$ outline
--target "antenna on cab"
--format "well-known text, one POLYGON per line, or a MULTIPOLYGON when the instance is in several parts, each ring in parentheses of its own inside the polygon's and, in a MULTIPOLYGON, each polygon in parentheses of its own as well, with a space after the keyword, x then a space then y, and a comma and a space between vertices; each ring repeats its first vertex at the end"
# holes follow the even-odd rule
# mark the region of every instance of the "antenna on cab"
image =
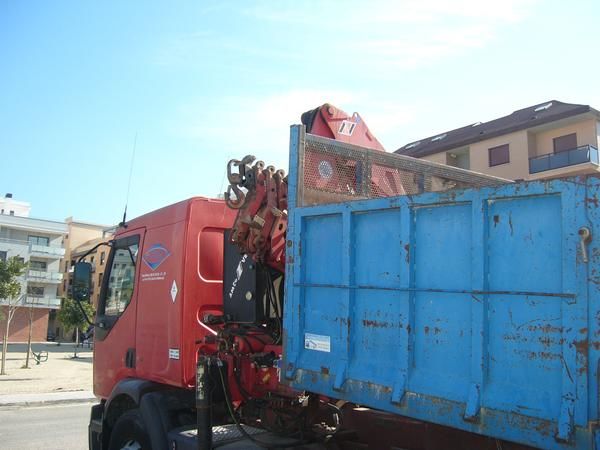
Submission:
POLYGON ((122 222, 118 225, 121 227, 127 228, 126 222, 126 218, 128 202, 129 198, 133 167, 134 163, 135 156, 137 144, 137 140, 138 134, 136 130, 132 152, 129 175, 127 190, 126 199, 122 222))

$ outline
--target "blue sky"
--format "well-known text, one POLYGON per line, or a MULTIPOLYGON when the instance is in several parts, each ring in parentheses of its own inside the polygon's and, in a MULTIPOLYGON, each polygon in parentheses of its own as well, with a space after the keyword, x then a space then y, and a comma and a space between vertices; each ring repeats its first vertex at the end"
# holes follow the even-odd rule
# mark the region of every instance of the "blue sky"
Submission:
POLYGON ((129 218, 194 195, 215 196, 225 188, 224 177, 226 161, 249 153, 287 170, 288 128, 305 111, 328 101, 349 112, 358 111, 389 152, 416 139, 475 122, 490 120, 521 108, 552 99, 600 107, 598 26, 600 10, 599 1, 484 0, 344 1, 292 1, 262 2, 152 1, 102 2, 60 1, 52 2, 0 1, 0 192, 13 192, 16 199, 32 202, 32 216, 60 220, 70 215, 79 220, 109 224, 119 222, 125 201, 131 154, 136 133, 137 147, 129 203, 129 218))

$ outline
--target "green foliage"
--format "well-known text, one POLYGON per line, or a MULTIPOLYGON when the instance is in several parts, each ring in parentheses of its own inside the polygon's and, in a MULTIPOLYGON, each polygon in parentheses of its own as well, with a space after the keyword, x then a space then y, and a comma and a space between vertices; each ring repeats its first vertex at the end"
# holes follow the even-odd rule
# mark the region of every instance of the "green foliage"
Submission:
POLYGON ((23 262, 21 258, 16 257, 12 257, 4 261, 0 261, 0 299, 15 299, 21 294, 21 284, 17 278, 23 275, 26 269, 27 265, 23 262))
MULTIPOLYGON (((77 328, 82 329, 86 329, 87 323, 76 300, 68 298, 63 300, 62 305, 57 315, 59 320, 67 331, 77 328)), ((93 307, 90 303, 83 301, 80 303, 87 315, 90 320, 94 317, 95 312, 93 307)))

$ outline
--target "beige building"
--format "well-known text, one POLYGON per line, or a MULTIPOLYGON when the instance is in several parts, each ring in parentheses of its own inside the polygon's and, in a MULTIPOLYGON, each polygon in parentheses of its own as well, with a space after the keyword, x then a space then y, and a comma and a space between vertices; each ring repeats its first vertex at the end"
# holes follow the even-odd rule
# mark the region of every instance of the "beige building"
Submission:
MULTIPOLYGON (((63 240, 65 254, 60 264, 60 269, 62 273, 62 281, 58 289, 58 296, 62 298, 69 296, 70 288, 72 284, 72 277, 74 265, 79 257, 94 245, 89 245, 90 242, 98 242, 102 240, 108 240, 110 236, 107 231, 111 229, 107 226, 89 223, 80 221, 75 221, 71 216, 65 220, 67 227, 67 233, 63 240)), ((53 332, 56 336, 63 336, 60 325, 56 320, 56 314, 51 314, 50 319, 49 330, 53 332)), ((102 257, 100 252, 104 251, 105 253, 103 258, 106 259, 108 252, 107 247, 102 247, 94 259, 102 257)), ((97 277, 101 272, 96 271, 93 276, 95 282, 95 286, 98 286, 97 277)), ((94 296, 98 295, 99 288, 94 289, 94 296)), ((96 298, 92 297, 95 303, 96 298)), ((89 262, 90 257, 86 258, 89 262)))
POLYGON ((99 244, 108 242, 111 238, 113 234, 106 234, 101 238, 93 239, 82 244, 71 251, 71 257, 73 261, 77 261, 90 250, 93 250, 81 260, 83 261, 90 262, 92 269, 92 277, 90 294, 90 298, 95 308, 97 306, 100 293, 101 284, 110 248, 106 245, 101 245, 94 249, 99 244))
POLYGON ((570 104, 554 100, 519 110, 507 116, 484 123, 478 122, 456 129, 425 138, 408 144, 398 149, 396 153, 411 156, 509 179, 518 180, 530 180, 597 173, 599 169, 598 147, 600 138, 600 113, 588 105, 570 104))

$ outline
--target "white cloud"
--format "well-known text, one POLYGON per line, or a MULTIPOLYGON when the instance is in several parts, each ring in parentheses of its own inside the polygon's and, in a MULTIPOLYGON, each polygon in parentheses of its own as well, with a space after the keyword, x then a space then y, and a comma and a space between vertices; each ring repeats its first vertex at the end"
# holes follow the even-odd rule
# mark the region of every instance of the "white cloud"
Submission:
POLYGON ((455 56, 470 50, 484 47, 496 38, 508 26, 527 17, 531 12, 537 0, 505 0, 501 1, 481 0, 413 0, 395 1, 381 0, 365 2, 345 2, 342 8, 339 3, 316 2, 304 3, 300 9, 289 3, 261 3, 242 12, 252 18, 278 24, 285 23, 306 27, 307 34, 312 30, 324 30, 318 51, 352 64, 353 59, 357 60, 356 65, 367 65, 381 69, 413 68, 449 57, 455 56))
MULTIPOLYGON (((220 158, 241 158, 247 154, 253 154, 267 163, 288 170, 289 125, 300 123, 300 117, 302 113, 328 102, 340 107, 350 114, 354 111, 358 111, 376 136, 386 144, 386 137, 393 135, 396 127, 409 123, 414 116, 414 112, 405 109, 391 101, 380 101, 356 92, 315 90, 296 90, 265 96, 230 97, 220 99, 218 104, 205 104, 202 99, 183 105, 175 115, 169 119, 168 127, 175 136, 195 140, 201 146, 211 143, 217 142, 219 146, 220 158)), ((393 150, 400 145, 395 142, 389 142, 389 151, 393 150)))
POLYGON ((368 67, 377 68, 376 76, 386 77, 386 71, 415 68, 436 63, 487 46, 505 32, 507 28, 531 14, 538 0, 406 0, 400 1, 377 0, 368 2, 360 1, 335 2, 307 1, 300 5, 296 2, 259 2, 245 9, 220 10, 222 14, 240 17, 254 25, 229 33, 222 29, 172 36, 158 49, 153 62, 165 66, 229 65, 231 60, 231 69, 251 72, 252 59, 261 60, 275 67, 296 61, 308 65, 314 64, 327 65, 343 64, 349 70, 360 71, 368 67), (282 36, 277 40, 264 40, 261 35, 282 36), (227 55, 227 58, 207 59, 211 54, 227 55), (262 28, 264 32, 256 33, 262 28))
POLYGON ((495 21, 512 21, 519 20, 526 16, 537 0, 403 0, 372 0, 367 2, 358 0, 341 3, 312 0, 299 5, 297 1, 277 2, 263 1, 240 11, 245 15, 266 21, 313 25, 325 24, 332 28, 340 29, 355 25, 425 23, 450 18, 491 19, 495 21))

